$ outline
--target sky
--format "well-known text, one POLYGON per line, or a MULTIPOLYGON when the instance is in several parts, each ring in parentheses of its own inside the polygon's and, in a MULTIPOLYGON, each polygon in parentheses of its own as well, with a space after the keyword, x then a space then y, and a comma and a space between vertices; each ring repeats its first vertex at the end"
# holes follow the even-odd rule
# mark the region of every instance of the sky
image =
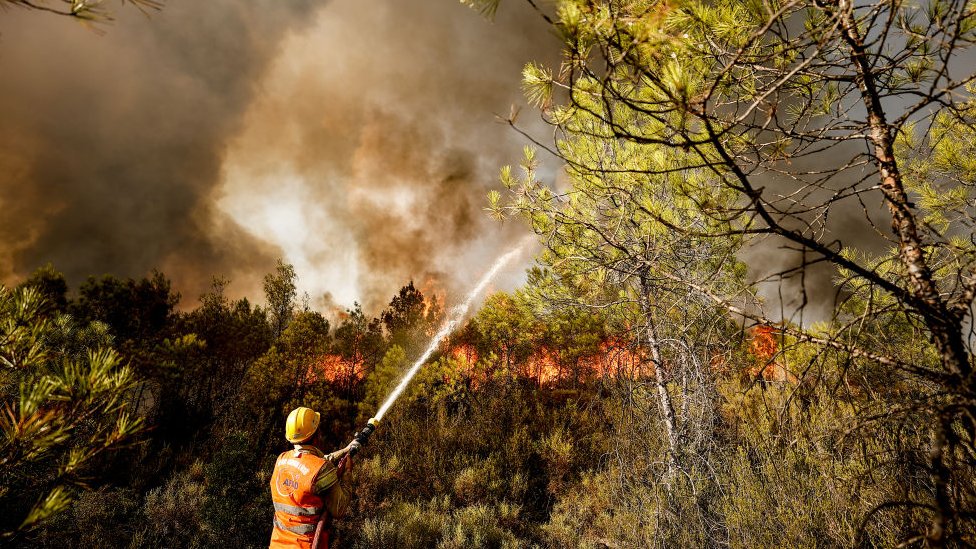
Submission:
MULTIPOLYGON (((144 276, 157 268, 169 277, 190 308, 216 275, 230 279, 229 295, 261 301, 261 280, 279 257, 296 266, 300 291, 308 293, 313 308, 349 307, 356 301, 375 314, 409 280, 454 300, 526 232, 518 223, 493 221, 484 213, 486 191, 496 187, 499 167, 519 160, 525 140, 498 119, 525 105, 520 88, 520 71, 527 61, 553 62, 559 46, 542 21, 518 2, 505 3, 493 23, 453 0, 269 0, 193 2, 170 0, 163 10, 148 17, 128 6, 112 5, 117 20, 96 30, 62 17, 19 9, 0 10, 0 211, 0 280, 12 284, 49 262, 76 286, 89 275, 144 276)), ((510 289, 521 280, 519 268, 500 279, 497 288, 510 289)), ((527 128, 545 135, 544 127, 526 115, 527 128)))

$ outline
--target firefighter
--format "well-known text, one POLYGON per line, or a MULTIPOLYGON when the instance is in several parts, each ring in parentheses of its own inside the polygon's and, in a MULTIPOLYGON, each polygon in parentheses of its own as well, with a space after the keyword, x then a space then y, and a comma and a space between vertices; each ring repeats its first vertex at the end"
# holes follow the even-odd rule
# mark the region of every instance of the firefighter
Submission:
POLYGON ((327 549, 331 532, 331 521, 342 516, 348 506, 350 493, 343 480, 344 473, 350 468, 352 456, 361 444, 356 439, 346 447, 327 455, 322 452, 323 439, 319 430, 320 414, 306 407, 298 407, 288 415, 285 431, 286 439, 295 445, 293 449, 283 452, 277 459, 270 484, 274 510, 273 529, 269 548, 327 549))

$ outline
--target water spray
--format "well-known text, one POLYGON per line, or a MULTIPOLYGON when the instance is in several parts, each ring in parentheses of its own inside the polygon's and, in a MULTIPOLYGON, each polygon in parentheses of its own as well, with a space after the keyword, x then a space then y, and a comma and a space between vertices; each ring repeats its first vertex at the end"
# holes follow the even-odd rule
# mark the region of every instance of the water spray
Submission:
POLYGON ((488 272, 484 275, 462 303, 452 308, 449 317, 432 339, 423 353, 406 373, 364 428, 354 435, 355 444, 350 449, 350 454, 354 455, 366 441, 392 405, 399 397, 416 374, 436 350, 440 344, 458 325, 463 320, 474 301, 505 266, 521 253, 529 241, 531 237, 525 240, 509 252, 497 259, 488 272))

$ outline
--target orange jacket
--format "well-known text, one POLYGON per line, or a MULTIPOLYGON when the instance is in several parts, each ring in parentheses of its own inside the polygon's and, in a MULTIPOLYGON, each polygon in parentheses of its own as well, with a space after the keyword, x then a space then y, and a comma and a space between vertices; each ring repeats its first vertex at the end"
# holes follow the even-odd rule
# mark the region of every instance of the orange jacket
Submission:
POLYGON ((323 500, 314 493, 314 482, 319 471, 328 461, 324 458, 306 451, 290 450, 283 453, 278 457, 270 483, 274 510, 274 525, 269 548, 328 549, 327 529, 323 527, 318 548, 312 548, 312 543, 317 523, 325 511, 323 500))

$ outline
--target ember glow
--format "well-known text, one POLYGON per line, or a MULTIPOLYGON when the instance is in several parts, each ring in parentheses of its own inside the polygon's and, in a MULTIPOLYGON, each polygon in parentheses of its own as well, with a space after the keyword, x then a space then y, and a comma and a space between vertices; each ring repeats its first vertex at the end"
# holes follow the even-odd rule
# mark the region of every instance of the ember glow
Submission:
POLYGON ((752 329, 750 348, 753 355, 762 362, 770 362, 778 351, 778 346, 775 337, 775 331, 771 326, 761 325, 752 329))
MULTIPOLYGON (((566 383, 587 383, 601 378, 618 377, 637 379, 651 375, 654 371, 653 365, 642 350, 635 350, 623 341, 612 338, 601 343, 596 353, 570 359, 562 355, 558 350, 545 346, 540 346, 524 360, 516 363, 510 362, 503 349, 499 351, 497 361, 501 364, 511 364, 513 375, 534 381, 538 386, 554 386, 566 383)), ((477 385, 485 382, 486 367, 477 367, 479 357, 478 350, 469 344, 463 343, 452 346, 447 353, 464 373, 477 385)))
MULTIPOLYGON (((423 308, 423 317, 428 318, 433 309, 443 307, 446 301, 447 296, 447 292, 437 278, 428 275, 419 288, 424 297, 423 308)), ((433 325, 426 335, 431 338, 434 334, 433 325)))
POLYGON ((631 379, 636 379, 649 376, 654 374, 654 366, 645 352, 640 349, 635 350, 621 340, 611 339, 601 344, 600 365, 600 376, 619 376, 631 379))
POLYGON ((526 370, 527 376, 535 380, 541 385, 545 385, 550 384, 561 378, 564 371, 559 360, 558 352, 544 347, 537 350, 528 360, 526 366, 526 370))

